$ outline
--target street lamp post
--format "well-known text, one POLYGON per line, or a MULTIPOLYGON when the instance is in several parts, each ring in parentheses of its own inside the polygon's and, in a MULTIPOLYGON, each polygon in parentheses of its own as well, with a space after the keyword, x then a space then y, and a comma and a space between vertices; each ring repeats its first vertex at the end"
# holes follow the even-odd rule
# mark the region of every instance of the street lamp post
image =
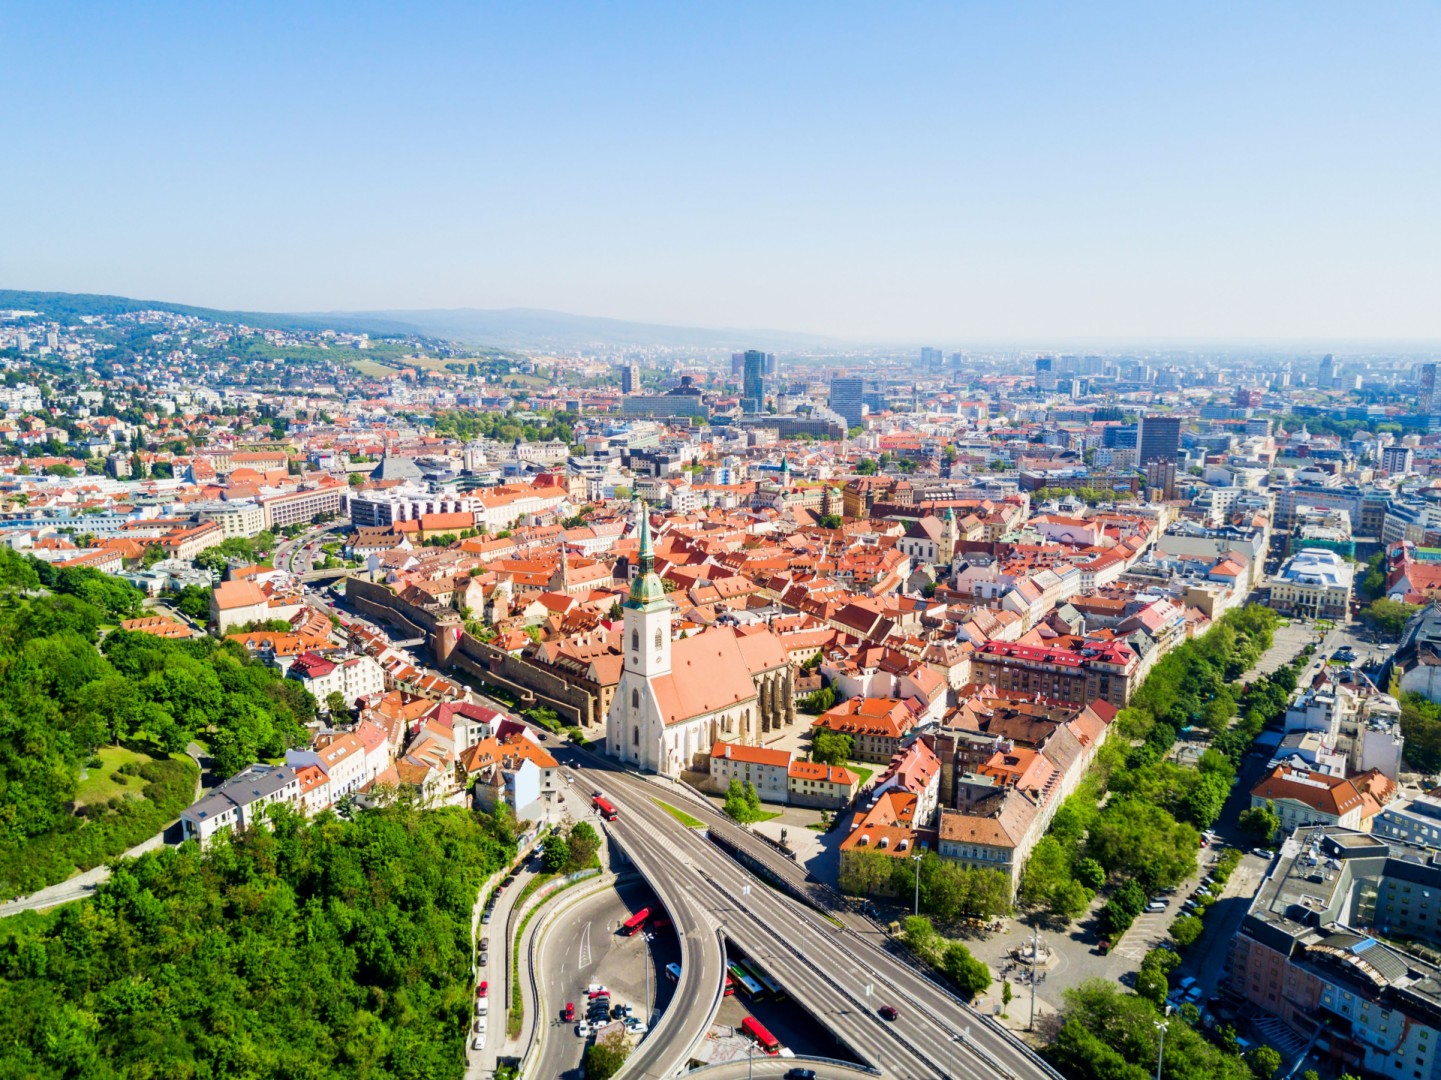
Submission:
POLYGON ((910 857, 915 867, 915 887, 914 914, 919 916, 919 870, 922 857, 920 854, 915 854, 910 857))
POLYGON ((1164 1036, 1168 1026, 1168 1021, 1153 1021, 1159 1032, 1158 1057, 1156 1072, 1156 1080, 1161 1080, 1164 1049, 1164 1036))

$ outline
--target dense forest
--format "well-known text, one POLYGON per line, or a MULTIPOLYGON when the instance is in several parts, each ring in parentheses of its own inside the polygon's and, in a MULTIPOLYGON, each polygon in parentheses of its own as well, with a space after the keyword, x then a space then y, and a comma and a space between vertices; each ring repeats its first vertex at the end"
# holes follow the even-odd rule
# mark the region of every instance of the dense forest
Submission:
POLYGON ((91 900, 41 916, 30 914, 0 921, 0 1013, 8 1022, 0 1049, 0 1077, 100 1080, 178 1078, 349 1078, 437 1080, 463 1075, 465 1036, 472 1009, 470 916, 480 884, 515 855, 513 822, 456 808, 425 811, 399 805, 341 820, 328 811, 310 822, 281 807, 268 827, 217 840, 203 853, 194 845, 164 849, 123 864, 91 900))
POLYGON ((102 863, 155 834, 194 799, 197 769, 184 752, 192 739, 206 739, 218 775, 229 775, 254 761, 277 756, 306 739, 305 724, 315 717, 316 703, 305 689, 251 658, 237 645, 206 638, 178 641, 114 629, 119 619, 141 612, 141 595, 124 582, 90 569, 61 570, 0 548, 0 897, 26 893, 102 863))

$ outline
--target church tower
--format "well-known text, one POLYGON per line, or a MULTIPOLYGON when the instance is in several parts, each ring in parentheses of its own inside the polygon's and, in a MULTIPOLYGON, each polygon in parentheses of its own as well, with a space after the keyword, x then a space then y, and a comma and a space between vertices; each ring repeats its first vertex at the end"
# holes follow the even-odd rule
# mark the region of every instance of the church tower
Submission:
POLYGON ((648 510, 642 510, 640 536, 639 571, 633 581, 623 614, 625 641, 624 672, 632 672, 646 679, 656 675, 668 674, 671 669, 671 627, 673 607, 654 568, 655 564, 648 510))
POLYGON ((623 761, 649 771, 661 771, 665 766, 665 722, 652 680, 671 673, 671 630, 673 607, 654 568, 655 564, 648 510, 641 506, 639 569, 623 607, 623 669, 608 715, 607 732, 611 753, 623 761))
POLYGON ((944 565, 948 565, 953 561, 958 537, 954 508, 948 506, 942 522, 942 532, 938 563, 944 565))

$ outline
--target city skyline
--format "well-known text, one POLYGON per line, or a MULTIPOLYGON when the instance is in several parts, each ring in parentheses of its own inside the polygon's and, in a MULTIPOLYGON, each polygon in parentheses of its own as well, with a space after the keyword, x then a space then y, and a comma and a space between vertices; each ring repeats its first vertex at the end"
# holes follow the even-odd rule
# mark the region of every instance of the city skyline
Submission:
POLYGON ((640 6, 597 12, 431 6, 417 13, 314 8, 303 19, 263 6, 236 15, 95 11, 82 20, 12 11, 0 48, 0 85, 31 106, 9 122, 10 144, 25 162, 0 184, 14 208, 0 271, 7 287, 123 294, 229 308, 286 311, 539 308, 680 326, 781 328, 855 341, 960 342, 1299 341, 1431 342, 1441 337, 1434 310, 1440 225, 1429 183, 1439 161, 1434 140, 1418 139, 1438 101, 1427 69, 1441 21, 1433 7, 1220 9, 1180 14, 1112 4, 1077 14, 1029 8, 1001 13, 927 6, 881 13, 847 6, 686 12, 640 6))

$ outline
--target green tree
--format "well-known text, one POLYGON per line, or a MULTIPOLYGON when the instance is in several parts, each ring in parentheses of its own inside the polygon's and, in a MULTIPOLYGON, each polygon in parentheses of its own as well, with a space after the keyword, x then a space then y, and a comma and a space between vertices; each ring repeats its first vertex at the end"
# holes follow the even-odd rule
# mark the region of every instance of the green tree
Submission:
POLYGON ((1094 892, 1079 882, 1072 880, 1059 885, 1051 892, 1046 905, 1051 914, 1069 920, 1078 919, 1087 912, 1094 898, 1094 892))
POLYGON ((1148 969, 1143 967, 1137 974, 1135 988, 1138 995, 1149 1000, 1157 1006, 1163 1006, 1169 990, 1168 980, 1164 973, 1154 968, 1148 969))
POLYGON ((825 713, 834 706, 836 698, 834 688, 827 686, 816 690, 802 698, 799 703, 800 710, 809 714, 818 715, 825 713))
POLYGON ((570 847, 565 836, 554 832, 544 838, 541 845, 542 853, 542 862, 545 870, 551 873, 560 873, 566 870, 570 862, 570 847))
POLYGON ((333 718, 349 716, 350 704, 343 693, 337 691, 333 691, 327 695, 326 702, 327 709, 333 718))
POLYGON ((1399 638, 1408 620, 1421 609, 1422 605, 1413 605, 1382 598, 1371 602, 1361 613, 1361 620, 1379 633, 1392 638, 1399 638))
POLYGON ((814 761, 831 765, 841 765, 853 759, 854 751, 854 740, 852 736, 822 728, 816 729, 812 737, 811 756, 814 761))
POLYGON ((631 1052, 630 1039, 621 1031, 615 1031, 598 1040, 587 1049, 585 1057, 585 1074, 589 1080, 608 1080, 619 1072, 631 1052))
POLYGON ((964 997, 972 999, 984 992, 992 982, 992 976, 988 967, 982 962, 974 958, 964 944, 958 941, 952 941, 945 948, 941 965, 942 970, 954 981, 964 997))
POLYGON ((591 866, 595 859, 600 846, 600 836, 589 822, 581 821, 573 825, 566 839, 569 852, 568 868, 573 872, 585 869, 591 866))
POLYGON ((1411 766, 1419 771, 1430 773, 1441 771, 1441 705, 1430 701, 1414 691, 1402 693, 1400 725, 1405 744, 1404 757, 1411 766))
POLYGON ((748 783, 743 783, 739 778, 732 778, 726 792, 723 807, 725 814, 739 823, 745 824, 755 821, 760 813, 758 795, 755 795, 755 789, 748 783))
POLYGON ((1170 928, 1170 934, 1182 948, 1186 948, 1199 938, 1204 929, 1204 925, 1201 919, 1191 915, 1187 915, 1177 918, 1170 928))
POLYGON ((1053 835, 1047 835, 1036 844, 1026 865, 1022 879, 1019 894, 1022 903, 1028 906, 1041 907, 1049 904, 1054 893, 1072 882, 1071 858, 1063 844, 1053 835))
POLYGON ((1269 1045, 1262 1044, 1252 1048, 1246 1055, 1246 1062, 1250 1067, 1257 1080, 1271 1080, 1272 1076, 1279 1070, 1282 1064, 1282 1059, 1279 1052, 1269 1045))
POLYGON ((1106 872, 1094 858, 1082 858, 1077 863, 1075 869, 1075 876, 1077 881, 1088 889, 1097 890, 1106 882, 1106 872))
POLYGON ((1238 825, 1246 835, 1262 844, 1270 843, 1280 827, 1280 819, 1275 809, 1274 803, 1268 800, 1265 805, 1247 809, 1239 815, 1238 825))

